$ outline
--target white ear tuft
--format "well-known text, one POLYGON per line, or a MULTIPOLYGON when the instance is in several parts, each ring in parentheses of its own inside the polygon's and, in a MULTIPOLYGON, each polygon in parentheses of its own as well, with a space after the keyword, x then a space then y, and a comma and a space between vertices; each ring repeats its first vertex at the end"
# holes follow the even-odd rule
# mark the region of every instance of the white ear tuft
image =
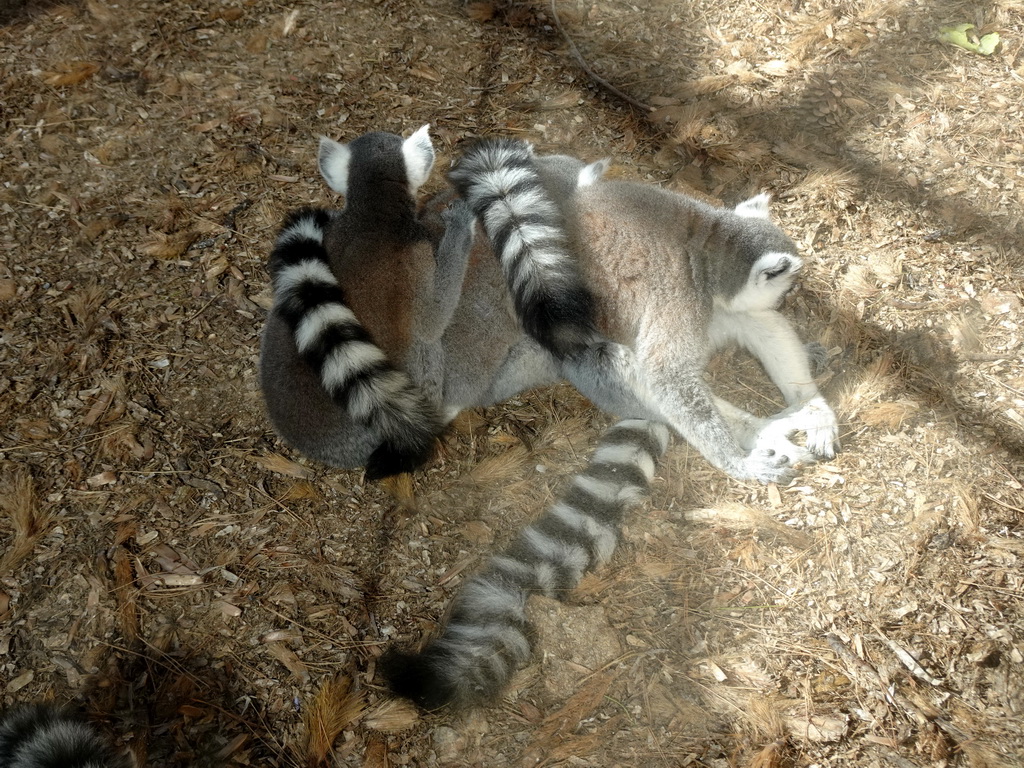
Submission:
POLYGON ((581 170, 578 177, 578 186, 588 186, 598 181, 603 176, 610 166, 611 158, 605 158, 588 165, 581 170))
POLYGON ((426 181, 434 163, 435 155, 430 138, 429 131, 430 126, 428 124, 423 126, 402 143, 402 152, 411 193, 415 194, 416 190, 426 181))
POLYGON ((341 194, 346 194, 351 151, 347 146, 322 135, 320 142, 318 160, 319 169, 322 176, 331 189, 341 194))
POLYGON ((768 208, 770 200, 770 196, 766 193, 762 193, 740 203, 735 207, 734 212, 741 217, 769 219, 769 212, 768 208))

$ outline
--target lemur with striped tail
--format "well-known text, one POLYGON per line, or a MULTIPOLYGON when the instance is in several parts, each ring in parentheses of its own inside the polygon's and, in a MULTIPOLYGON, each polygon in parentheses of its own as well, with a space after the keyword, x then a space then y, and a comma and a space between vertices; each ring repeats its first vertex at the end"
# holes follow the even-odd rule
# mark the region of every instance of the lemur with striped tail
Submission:
MULTIPOLYGON (((446 190, 418 207, 415 193, 427 178, 435 158, 426 125, 406 139, 376 131, 344 144, 322 138, 318 166, 329 187, 346 196, 343 210, 302 209, 288 216, 270 258, 274 303, 261 338, 260 383, 270 420, 279 435, 303 454, 333 466, 353 468, 365 465, 370 479, 412 470, 425 460, 444 425, 462 409, 498 403, 525 390, 566 378, 604 410, 622 415, 643 415, 646 407, 636 395, 643 383, 628 380, 634 366, 621 366, 619 358, 633 354, 586 331, 587 347, 561 359, 524 332, 498 265, 467 204, 446 190)), ((573 329, 583 315, 570 314, 563 325, 573 329)), ((578 183, 575 174, 565 184, 578 183)))
POLYGON ((626 181, 599 181, 606 162, 586 166, 571 156, 537 156, 529 143, 509 138, 482 141, 465 152, 449 178, 485 227, 526 330, 566 365, 600 368, 601 350, 616 348, 615 366, 605 366, 607 386, 620 375, 624 390, 641 381, 633 391, 643 406, 632 413, 668 423, 717 467, 740 480, 788 482, 797 463, 833 456, 838 442, 837 420, 813 382, 807 353, 791 324, 777 310, 803 264, 792 241, 769 220, 767 196, 759 195, 731 208, 717 208, 653 185, 626 181), (712 353, 728 342, 738 342, 759 358, 789 407, 772 419, 759 419, 714 396, 702 376, 712 353), (806 448, 788 439, 796 431, 806 432, 806 448))
POLYGON ((605 433, 585 469, 573 477, 566 492, 542 516, 522 531, 506 550, 490 558, 483 571, 470 578, 454 600, 445 628, 418 653, 391 651, 382 660, 384 673, 394 691, 431 711, 447 705, 460 708, 492 703, 510 680, 515 671, 526 664, 532 652, 524 606, 533 592, 561 599, 574 589, 586 572, 609 559, 616 548, 624 512, 641 501, 648 490, 657 460, 664 454, 670 433, 665 425, 645 420, 622 420, 605 433))
POLYGON ((429 456, 434 439, 447 423, 440 409, 441 360, 428 347, 437 345, 457 302, 473 235, 473 223, 458 202, 441 214, 450 226, 435 244, 418 218, 415 194, 433 166, 434 156, 426 125, 406 140, 389 133, 369 133, 346 145, 322 139, 319 167, 333 189, 346 195, 346 206, 340 211, 305 209, 289 214, 269 260, 275 300, 262 337, 260 380, 271 422, 282 437, 306 455, 332 465, 348 467, 366 465, 368 477, 375 478, 412 470, 429 456), (417 296, 442 297, 436 302, 417 300, 417 296))
POLYGON ((605 167, 562 156, 536 156, 527 143, 511 140, 484 142, 469 150, 451 175, 466 203, 443 191, 417 210, 415 195, 434 163, 426 126, 404 140, 392 134, 371 133, 345 145, 323 139, 319 167, 328 184, 347 197, 341 212, 307 211, 291 217, 271 258, 275 302, 262 337, 260 380, 271 421, 284 440, 312 458, 340 467, 367 466, 370 478, 410 470, 426 458, 435 437, 459 410, 498 403, 526 389, 566 379, 608 414, 664 421, 688 440, 710 461, 738 479, 787 482, 797 463, 834 455, 837 421, 811 378, 807 355, 791 325, 776 309, 802 266, 791 241, 768 220, 767 199, 762 195, 725 210, 646 184, 600 180, 605 167), (755 417, 714 396, 701 376, 713 351, 731 340, 743 344, 759 357, 790 407, 768 420, 755 417), (788 439, 796 430, 807 433, 806 448, 788 439), (474 211, 487 233, 475 232, 474 211))

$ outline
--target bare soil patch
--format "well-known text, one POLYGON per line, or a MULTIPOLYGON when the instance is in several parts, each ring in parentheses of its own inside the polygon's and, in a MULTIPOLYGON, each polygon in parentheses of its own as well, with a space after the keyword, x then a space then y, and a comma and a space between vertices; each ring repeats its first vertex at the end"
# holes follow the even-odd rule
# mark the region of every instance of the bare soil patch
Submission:
MULTIPOLYGON (((187 3, 89 1, 64 5, 15 2, 0 14, 0 708, 28 699, 79 700, 151 766, 301 766, 322 755, 333 765, 1010 766, 1024 765, 1024 249, 1024 7, 1015 0, 640 2, 559 0, 557 20, 545 2, 195 0, 187 3), (314 170, 317 134, 345 140, 375 128, 406 133, 428 121, 446 159, 466 137, 508 133, 591 160, 612 155, 616 173, 731 203, 762 189, 773 193, 775 214, 802 248, 809 268, 789 307, 803 334, 830 349, 822 388, 841 416, 844 450, 832 463, 807 469, 790 488, 741 486, 677 442, 661 466, 651 503, 630 518, 624 547, 565 604, 537 600, 538 656, 498 707, 463 716, 421 715, 385 695, 374 662, 390 641, 414 642, 435 627, 465 575, 558 493, 562 479, 582 463, 607 419, 567 387, 554 387, 460 419, 437 461, 407 489, 363 483, 359 473, 331 471, 292 455, 268 430, 255 382, 259 330, 269 300, 264 262, 278 222, 292 206, 335 203, 314 170), (968 22, 1003 39, 991 57, 938 42, 940 26, 968 22)), ((757 366, 737 352, 717 359, 712 376, 729 397, 767 413, 781 406, 757 366)))

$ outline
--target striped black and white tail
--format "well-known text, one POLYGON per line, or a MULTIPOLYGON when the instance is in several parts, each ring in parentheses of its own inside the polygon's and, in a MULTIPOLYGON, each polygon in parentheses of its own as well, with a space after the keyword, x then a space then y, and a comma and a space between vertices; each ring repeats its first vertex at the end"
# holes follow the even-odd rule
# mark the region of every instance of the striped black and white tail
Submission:
POLYGON ((390 652, 383 661, 383 670, 393 690, 431 711, 449 704, 459 708, 492 702, 511 679, 513 673, 527 662, 532 651, 524 609, 531 592, 563 599, 578 584, 585 572, 610 558, 617 544, 621 522, 626 509, 638 503, 649 488, 656 462, 667 449, 669 430, 659 423, 642 420, 623 420, 612 427, 601 440, 587 468, 573 478, 570 487, 544 515, 523 531, 506 551, 491 558, 483 571, 470 579, 455 599, 447 626, 419 653, 390 652))
POLYGON ((519 317, 527 333, 560 359, 578 352, 602 339, 595 326, 593 297, 585 283, 576 261, 569 253, 563 217, 537 172, 532 146, 522 140, 498 138, 481 141, 467 150, 449 175, 449 179, 483 224, 501 264, 519 317))
POLYGON ((430 402, 406 373, 393 366, 346 304, 342 290, 331 270, 323 238, 332 213, 322 209, 304 208, 289 214, 270 257, 269 269, 273 280, 274 309, 293 330, 298 353, 316 373, 327 393, 356 423, 364 424, 382 439, 367 461, 366 473, 370 480, 411 471, 428 459, 437 436, 445 426, 437 405, 430 402))
POLYGON ((117 754, 90 724, 57 708, 40 704, 16 708, 0 715, 0 768, 130 768, 130 761, 125 757, 117 754))

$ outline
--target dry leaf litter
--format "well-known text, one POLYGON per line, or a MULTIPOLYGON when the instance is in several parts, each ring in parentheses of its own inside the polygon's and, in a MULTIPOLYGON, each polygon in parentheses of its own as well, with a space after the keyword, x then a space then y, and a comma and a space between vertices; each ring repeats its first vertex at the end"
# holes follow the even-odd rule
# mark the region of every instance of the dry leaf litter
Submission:
MULTIPOLYGON (((1023 479, 1024 10, 1018 2, 661 2, 544 2, 412 0, 82 3, 8 3, 0 14, 0 708, 24 700, 76 701, 149 766, 651 765, 666 766, 1014 766, 1024 764, 1024 496, 1023 479), (463 139, 498 132, 592 159, 612 155, 615 173, 731 203, 759 189, 773 193, 775 215, 800 244, 809 269, 786 311, 829 352, 820 381, 841 417, 844 452, 782 489, 733 483, 679 443, 662 464, 650 503, 630 517, 621 551, 564 603, 535 600, 538 653, 498 707, 459 716, 423 715, 384 693, 375 662, 389 642, 414 643, 437 626, 451 597, 484 556, 553 499, 608 420, 567 387, 549 388, 458 419, 435 462, 410 483, 365 484, 358 472, 331 471, 292 454, 269 432, 255 384, 258 335, 269 300, 264 258, 283 212, 301 204, 336 204, 315 173, 316 135, 348 139, 373 128, 402 132, 431 122, 444 167, 463 139), (937 41, 940 26, 968 22, 1004 41, 986 58, 937 41)), ((780 406, 762 373, 741 353, 725 353, 710 371, 721 392, 766 414, 780 406)))

